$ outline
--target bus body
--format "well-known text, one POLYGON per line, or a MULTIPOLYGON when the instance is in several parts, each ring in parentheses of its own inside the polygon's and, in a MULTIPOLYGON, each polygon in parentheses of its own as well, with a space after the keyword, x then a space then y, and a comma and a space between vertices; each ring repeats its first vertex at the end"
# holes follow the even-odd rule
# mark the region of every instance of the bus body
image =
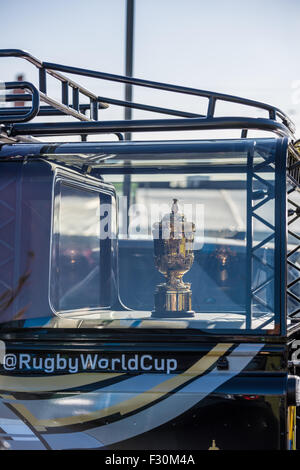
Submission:
MULTIPOLYGON (((97 110, 107 106, 106 99, 90 96, 91 119, 85 122, 36 122, 32 117, 65 113, 83 120, 85 108, 78 101, 77 93, 90 93, 59 73, 65 66, 43 63, 20 50, 2 50, 0 57, 23 57, 39 67, 39 91, 29 82, 20 82, 17 86, 27 90, 31 107, 0 109, 1 132, 0 138, 0 423, 2 444, 12 449, 149 449, 164 450, 295 449, 300 386, 299 269, 299 153, 288 118, 276 108, 248 100, 200 91, 209 101, 207 116, 201 116, 145 105, 146 111, 176 113, 178 118, 122 122, 98 121, 97 110), (178 304, 173 311, 155 311, 155 296, 165 279, 156 253, 153 227, 170 213, 174 221, 173 199, 178 201, 179 211, 195 225, 192 261, 184 271, 183 279, 191 295, 192 311, 184 312, 178 304), (242 128, 242 137, 234 139, 141 141, 123 141, 121 133, 130 131, 219 129, 242 128), (268 118, 218 118, 214 116, 213 103, 218 100, 232 101, 267 110, 268 118), (62 142, 40 141, 41 136, 85 135, 104 132, 117 134, 119 141, 101 142, 62 142), (62 83, 62 103, 48 99, 45 93, 45 78, 49 72, 62 83), (276 136, 249 138, 246 128, 274 131, 276 136), (72 88, 73 100, 70 106, 66 87, 72 88), (45 99, 48 106, 39 106, 39 98, 45 99)), ((180 87, 122 77, 133 84, 184 92, 180 87)), ((16 94, 10 98, 9 91, 16 86, 8 82, 5 86, 7 101, 19 99, 16 94)), ((92 72, 66 67, 66 72, 92 76, 92 72)), ((168 253, 171 262, 182 253, 168 253)), ((108 78, 99 72, 93 72, 95 78, 108 78)))

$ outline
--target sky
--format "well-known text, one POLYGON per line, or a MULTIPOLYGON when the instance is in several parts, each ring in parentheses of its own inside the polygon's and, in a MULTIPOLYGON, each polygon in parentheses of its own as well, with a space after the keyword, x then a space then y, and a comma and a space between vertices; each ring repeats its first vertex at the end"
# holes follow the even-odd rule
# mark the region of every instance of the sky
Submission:
MULTIPOLYGON (((300 137, 300 62, 299 58, 300 0, 135 0, 134 57, 134 76, 147 79, 233 94, 273 104, 289 114, 298 127, 298 137, 300 137)), ((16 0, 12 3, 5 0, 0 0, 0 47, 25 49, 42 60, 119 74, 125 74, 125 26, 126 0, 16 0)), ((202 113, 205 109, 205 102, 198 98, 136 87, 133 96, 135 101, 144 102, 202 113)), ((26 79, 37 83, 37 72, 33 66, 18 59, 0 59, 0 81, 13 80, 17 73, 24 72, 26 79)), ((76 81, 86 86, 99 95, 124 98, 124 87, 113 83, 73 76, 76 81)), ((123 115, 123 110, 116 108, 101 112, 101 119, 120 119, 123 115)), ((49 82, 49 93, 54 97, 58 97, 59 91, 54 82, 49 82)), ((133 118, 146 118, 147 114, 135 110, 133 118)), ((230 110, 241 116, 244 112, 231 106, 230 110)), ((219 113, 227 113, 220 104, 219 113)), ((261 113, 256 111, 257 116, 262 117, 261 113)))

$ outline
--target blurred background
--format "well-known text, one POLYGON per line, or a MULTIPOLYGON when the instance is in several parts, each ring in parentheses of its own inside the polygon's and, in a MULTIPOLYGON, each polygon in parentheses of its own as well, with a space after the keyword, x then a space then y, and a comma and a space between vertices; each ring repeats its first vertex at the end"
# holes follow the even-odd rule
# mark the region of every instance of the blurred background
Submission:
MULTIPOLYGON (((133 59, 132 73, 135 77, 233 94, 273 104, 288 114, 295 123, 300 137, 300 63, 299 58, 300 4, 299 0, 147 0, 134 0, 133 59)), ((0 47, 24 49, 42 60, 118 74, 126 74, 126 0, 53 0, 49 1, 31 0, 15 0, 13 5, 5 0, 0 0, 1 14, 0 47)), ((134 87, 133 94, 134 101, 201 113, 205 112, 207 102, 200 98, 134 87)), ((0 60, 0 81, 13 81, 21 74, 27 80, 38 83, 38 71, 30 64, 18 58, 0 60)), ((94 91, 98 95, 124 99, 124 85, 72 75, 74 80, 94 91)), ((125 109, 112 107, 100 112, 100 119, 123 119, 125 109)), ((246 112, 235 105, 220 106, 216 115, 231 113, 244 116, 246 112)), ((59 98, 60 88, 49 80, 48 90, 50 97, 59 98)), ((132 112, 132 118, 163 117, 136 110, 132 112)), ((153 134, 136 134, 137 139, 153 138, 153 134)), ((222 133, 204 133, 200 136, 223 137, 222 133)), ((263 112, 256 110, 250 114, 263 118, 263 112)), ((235 136, 237 132, 232 131, 223 134, 235 136)), ((189 133, 189 137, 195 138, 197 133, 189 133)), ((99 136, 88 138, 96 141, 99 136)), ((185 133, 177 133, 179 138, 185 133)))

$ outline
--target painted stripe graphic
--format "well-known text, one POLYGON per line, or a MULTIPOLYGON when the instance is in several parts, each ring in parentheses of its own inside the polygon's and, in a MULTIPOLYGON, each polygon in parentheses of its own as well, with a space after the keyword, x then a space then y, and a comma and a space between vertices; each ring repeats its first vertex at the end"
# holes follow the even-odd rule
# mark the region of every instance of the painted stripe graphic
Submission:
MULTIPOLYGON (((135 378, 141 377, 145 382, 144 390, 132 397, 127 390, 135 391, 130 385, 130 379, 113 385, 119 386, 119 393, 113 391, 104 393, 101 401, 99 394, 105 390, 100 388, 97 394, 85 393, 85 397, 92 402, 97 398, 97 409, 91 413, 86 413, 86 409, 83 403, 84 414, 76 416, 64 416, 54 405, 54 401, 61 402, 62 409, 76 410, 76 405, 64 407, 63 402, 65 398, 54 400, 37 400, 41 405, 43 401, 44 407, 51 405, 45 414, 45 407, 41 414, 39 405, 34 411, 27 400, 21 402, 11 401, 10 404, 20 413, 41 433, 41 437, 53 449, 91 448, 108 446, 118 442, 132 438, 138 435, 152 430, 172 420, 185 412, 198 403, 223 384, 241 372, 264 346, 264 344, 242 344, 236 347, 227 357, 229 364, 229 370, 219 371, 216 366, 209 372, 207 372, 215 363, 232 345, 228 344, 219 344, 187 370, 170 378, 162 373, 156 385, 149 376, 155 376, 155 374, 143 374, 135 378), (67 426, 71 424, 84 423, 106 416, 112 413, 117 413, 121 415, 119 420, 105 425, 79 432, 73 432, 55 433, 55 427, 67 426), (53 429, 53 433, 44 433, 46 428, 53 429), (134 412, 130 417, 125 415, 130 412, 134 412), (179 391, 171 392, 181 386, 179 391), (148 408, 140 410, 143 406, 148 406, 148 408), (164 398, 157 403, 157 398, 164 398), (31 407, 31 411, 27 410, 27 406, 31 407), (146 376, 150 380, 145 381, 146 376), (123 397, 122 401, 118 402, 123 397)), ((31 399, 31 406, 37 401, 31 399)), ((85 398, 80 394, 76 399, 85 398)))
MULTIPOLYGON (((128 439, 151 430, 177 417, 198 403, 224 383, 241 372, 265 345, 263 344, 244 344, 238 346, 227 358, 229 362, 229 370, 220 372, 215 368, 208 374, 195 380, 178 392, 168 397, 164 400, 152 406, 150 410, 144 410, 134 415, 114 423, 104 426, 86 431, 87 434, 98 439, 105 446, 128 439)), ((44 435, 45 438, 51 446, 51 436, 44 435)))
POLYGON ((0 375, 0 391, 26 392, 49 392, 69 389, 111 379, 124 374, 125 373, 107 373, 83 373, 51 376, 47 377, 17 377, 0 375))
MULTIPOLYGON (((65 417, 57 417, 58 410, 61 409, 63 413, 69 413, 78 403, 78 399, 83 405, 85 398, 91 402, 91 395, 86 393, 86 397, 63 398, 57 401, 56 406, 49 409, 50 402, 38 403, 34 401, 23 401, 10 404, 29 421, 34 427, 43 427, 48 428, 83 423, 106 417, 115 414, 127 414, 145 406, 169 393, 180 386, 203 373, 217 361, 232 345, 228 343, 220 343, 213 348, 203 357, 183 373, 166 380, 166 374, 160 374, 159 378, 152 373, 151 388, 147 389, 135 396, 129 397, 123 387, 127 385, 131 381, 139 381, 142 385, 145 380, 149 383, 149 374, 143 374, 136 378, 126 380, 123 384, 117 384, 119 389, 118 397, 119 403, 113 405, 114 394, 105 392, 101 388, 98 393, 103 396, 102 407, 98 402, 97 411, 82 414, 78 414, 65 417), (27 408, 35 408, 38 415, 40 411, 46 411, 49 415, 49 410, 52 416, 48 419, 39 419, 27 408), (159 383, 153 387, 153 385, 158 379, 159 383), (163 377, 164 381, 160 382, 163 377), (124 394, 126 398, 124 401, 124 394)), ((134 390, 134 386, 130 389, 134 390)))

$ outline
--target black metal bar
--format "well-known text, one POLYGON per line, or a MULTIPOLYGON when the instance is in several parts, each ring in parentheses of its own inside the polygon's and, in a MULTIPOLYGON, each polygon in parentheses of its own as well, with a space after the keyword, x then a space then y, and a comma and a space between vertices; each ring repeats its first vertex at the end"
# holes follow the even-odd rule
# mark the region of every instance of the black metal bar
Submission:
POLYGON ((213 117, 214 115, 216 102, 216 98, 212 97, 210 97, 209 100, 208 110, 207 113, 207 117, 213 117))
POLYGON ((298 266, 289 260, 287 260, 287 264, 291 266, 295 269, 299 271, 300 271, 300 266, 298 266))
POLYGON ((39 67, 37 68, 43 67, 43 63, 38 59, 26 51, 18 49, 0 49, 0 57, 17 57, 22 58, 27 60, 37 67, 39 67))
POLYGON ((299 277, 295 279, 287 285, 288 290, 289 289, 294 286, 294 285, 300 281, 300 277, 299 277))
MULTIPOLYGON (((16 57, 24 59, 30 62, 38 68, 43 68, 48 69, 45 67, 45 63, 41 61, 27 52, 19 49, 0 49, 0 57, 16 57)), ((79 89, 80 92, 90 98, 97 99, 96 95, 88 90, 67 77, 58 73, 53 70, 46 70, 46 73, 52 76, 62 82, 68 82, 69 86, 71 86, 79 89)))
MULTIPOLYGON (((32 108, 28 107, 13 107, 11 108, 0 108, 0 121, 2 118, 2 116, 8 115, 13 116, 21 114, 25 114, 32 108)), ((65 113, 51 106, 40 106, 39 112, 38 112, 37 116, 60 116, 65 115, 65 113)))
MULTIPOLYGON (((80 143, 74 142, 62 143, 58 145, 49 142, 45 148, 56 154, 69 154, 71 155, 84 153, 88 159, 90 154, 92 157, 96 154, 100 154, 110 155, 110 159, 133 160, 140 160, 143 153, 143 161, 153 160, 154 156, 159 156, 160 161, 169 160, 172 154, 172 161, 181 160, 187 158, 193 161, 196 160, 207 161, 208 155, 212 155, 215 158, 221 160, 221 165, 224 160, 224 151, 220 149, 220 142, 214 140, 210 141, 190 140, 184 141, 180 141, 172 141, 166 142, 162 145, 160 141, 153 141, 149 147, 149 143, 140 141, 123 145, 123 143, 95 142, 90 142, 83 148, 80 143)), ((234 144, 235 150, 234 154, 230 154, 230 162, 226 163, 227 168, 231 166, 235 168, 237 165, 242 168, 241 172, 246 173, 246 157, 248 149, 255 145, 255 140, 252 139, 247 142, 238 140, 234 144), (232 159, 236 158, 236 162, 231 164, 232 159), (244 163, 240 162, 242 156, 244 163)), ((31 146, 31 150, 36 155, 40 154, 41 147, 40 142, 31 146)))
POLYGON ((292 193, 297 189, 295 188, 299 185, 294 183, 296 182, 293 181, 295 180, 292 180, 290 175, 286 175, 288 176, 289 179, 290 177, 290 184, 294 184, 296 185, 295 186, 288 190, 287 193, 288 195, 292 193))
POLYGON ((289 127, 290 131, 294 133, 294 126, 286 114, 277 108, 268 104, 254 100, 246 99, 232 95, 197 89, 164 83, 129 77, 114 74, 110 74, 86 69, 47 62, 43 65, 49 70, 54 70, 63 71, 66 73, 74 74, 96 78, 112 81, 157 89, 192 95, 215 99, 225 101, 236 103, 265 110, 272 114, 277 113, 278 117, 285 121, 284 125, 289 127))
POLYGON ((39 90, 44 93, 46 93, 46 71, 43 67, 39 69, 39 90))
POLYGON ((263 224, 270 228, 271 230, 275 230, 275 227, 265 219, 264 219, 259 215, 255 213, 253 213, 253 217, 254 217, 263 224))
POLYGON ((259 326, 257 329, 264 331, 263 329, 268 325, 273 322, 273 317, 271 317, 261 324, 259 326))
POLYGON ((5 97, 5 101, 7 102, 24 101, 31 101, 32 99, 32 95, 30 94, 25 94, 27 93, 21 94, 17 94, 18 93, 14 94, 6 94, 5 97))
POLYGON ((68 82, 63 82, 61 83, 62 89, 62 103, 67 106, 69 105, 69 89, 68 82))
MULTIPOLYGON (((297 308, 296 310, 289 314, 289 318, 293 318, 294 316, 300 312, 300 308, 297 308)), ((299 321, 300 319, 296 319, 299 321)))
MULTIPOLYGON (((54 71, 46 70, 42 62, 37 59, 26 52, 15 49, 8 49, 6 50, 0 50, 0 57, 4 57, 13 56, 25 59, 29 61, 39 68, 40 94, 41 99, 56 108, 66 115, 70 115, 81 120, 88 120, 85 115, 83 115, 79 112, 69 107, 69 101, 68 90, 69 86, 76 88, 83 94, 93 100, 97 101, 97 96, 92 93, 88 90, 77 84, 72 80, 54 71), (46 95, 46 73, 61 81, 62 87, 62 105, 57 101, 52 99, 46 95)), ((103 108, 107 108, 109 105, 101 103, 103 108)), ((94 114, 96 115, 98 111, 96 107, 94 114)))
POLYGON ((39 110, 40 97, 38 91, 32 83, 24 81, 16 81, 12 82, 4 82, 4 88, 9 90, 18 88, 22 89, 26 89, 31 91, 32 106, 27 113, 20 113, 16 115, 10 115, 9 113, 2 115, 1 120, 2 123, 6 123, 25 122, 30 120, 34 118, 38 114, 39 110))
MULTIPOLYGON (((67 82, 69 86, 78 88, 79 92, 92 99, 98 99, 95 95, 88 90, 61 74, 57 71, 62 71, 73 74, 78 74, 82 76, 86 76, 128 84, 175 92, 204 97, 209 99, 209 112, 212 116, 214 111, 213 107, 216 100, 228 101, 266 110, 271 118, 269 121, 273 121, 277 124, 288 128, 292 135, 294 131, 294 125, 282 111, 275 107, 264 103, 235 96, 225 94, 168 84, 146 80, 106 73, 85 69, 47 62, 42 62, 27 52, 17 49, 5 49, 0 51, 0 57, 18 57, 27 60, 40 69, 45 69, 47 74, 51 75, 62 82, 67 82), (276 121, 277 118, 282 119, 281 123, 276 121)), ((132 132, 132 128, 128 128, 127 132, 132 132)), ((64 112, 68 114, 65 107, 64 112)), ((206 118, 211 119, 211 116, 206 118)), ((257 123, 260 121, 257 118, 257 123)), ((282 135, 284 134, 278 131, 282 135)), ((285 134, 288 135, 288 131, 285 134)))
POLYGON ((288 291, 288 295, 294 299, 292 300, 295 300, 299 305, 300 303, 300 298, 293 293, 294 292, 288 291))
POLYGON ((253 247, 252 250, 253 252, 259 249, 274 238, 274 233, 271 234, 266 238, 253 247))
POLYGON ((299 205, 293 201, 289 199, 288 198, 288 203, 292 205, 297 208, 299 208, 299 205))
MULTIPOLYGON (((266 246, 268 242, 275 238, 275 227, 256 212, 262 205, 267 203, 271 198, 274 199, 273 190, 271 195, 265 198, 259 203, 253 206, 253 182, 257 179, 266 186, 269 186, 269 191, 273 189, 267 181, 256 174, 256 171, 262 171, 270 168, 270 162, 274 163, 274 156, 267 158, 263 156, 264 162, 257 165, 254 164, 253 157, 251 158, 249 153, 247 169, 247 282, 248 288, 246 293, 247 297, 246 303, 247 307, 247 322, 252 308, 252 300, 261 305, 266 309, 273 313, 274 312, 276 326, 280 324, 280 310, 276 306, 276 302, 277 298, 275 294, 267 291, 267 302, 256 295, 260 291, 270 285, 273 280, 276 284, 274 268, 266 263, 256 254, 260 248, 266 246), (267 275, 267 279, 259 285, 252 289, 253 263, 254 259, 265 268, 271 268, 272 276, 267 275), (253 246, 253 222, 254 218, 269 227, 274 232, 253 246), (249 292, 249 287, 251 289, 250 296, 248 300, 249 292), (274 302, 275 308, 273 306, 274 302)), ((275 150, 278 154, 278 149, 275 150)))
POLYGON ((259 163, 255 162, 254 169, 254 171, 257 173, 254 175, 256 179, 261 181, 264 185, 268 186, 268 189, 273 191, 274 185, 273 183, 266 180, 262 180, 259 176, 259 175, 261 168, 268 166, 274 171, 274 157, 271 155, 265 154, 259 151, 259 146, 258 144, 257 148, 259 156, 264 160, 259 162, 259 163), (270 166, 273 165, 272 167, 270 166))
POLYGON ((298 245, 286 255, 288 256, 286 257, 290 257, 291 256, 300 249, 300 245, 298 245))
MULTIPOLYGON (((59 116, 64 115, 66 114, 59 109, 55 108, 52 106, 45 106, 41 105, 39 109, 38 116, 59 116)), ((23 107, 0 108, 0 117, 7 114, 12 115, 16 115, 21 114, 21 112, 25 113, 31 109, 31 108, 26 106, 24 107, 23 107)), ((82 104, 77 108, 79 108, 78 110, 72 106, 70 108, 83 113, 90 109, 90 105, 88 104, 82 104)))
POLYGON ((246 289, 245 296, 246 300, 245 304, 246 314, 246 328, 251 330, 252 322, 252 273, 253 269, 252 262, 252 247, 253 243, 252 218, 252 197, 253 175, 253 151, 252 149, 248 151, 247 162, 247 206, 246 204, 247 209, 246 220, 247 220, 246 231, 246 257, 247 261, 246 266, 246 289))
MULTIPOLYGON (((6 102, 25 101, 31 101, 32 99, 32 95, 30 94, 8 94, 6 95, 5 96, 5 100, 6 102)), ((90 105, 87 103, 83 103, 79 105, 79 110, 85 111, 89 109, 90 109, 90 105)), ((98 101, 98 109, 105 109, 108 107, 103 103, 98 101)), ((59 111, 58 109, 53 107, 49 107, 49 110, 55 110, 59 111)), ((76 109, 72 104, 73 109, 76 109)), ((4 109, 5 108, 0 108, 0 109, 4 109)))
MULTIPOLYGON (((133 56, 134 26, 134 0, 127 0, 126 15, 126 54, 125 58, 126 62, 125 71, 125 75, 128 77, 132 77, 133 67, 133 56)), ((125 101, 130 102, 132 101, 132 83, 125 83, 125 101)), ((132 120, 132 107, 125 107, 125 115, 124 113, 125 120, 132 120)), ((131 133, 126 131, 125 136, 125 140, 131 140, 131 133)))
MULTIPOLYGON (((144 165, 142 167, 130 165, 132 166, 115 167, 114 165, 110 165, 104 166, 102 165, 98 167, 93 165, 94 168, 99 168, 101 171, 101 175, 110 174, 108 175, 121 174, 152 174, 157 172, 157 166, 148 167, 144 165)), ((206 165, 186 166, 178 167, 178 165, 169 165, 161 166, 160 170, 159 170, 161 174, 178 174, 178 169, 179 167, 182 174, 196 174, 200 171, 204 172, 208 174, 214 174, 216 169, 212 166, 206 165)), ((232 173, 237 174, 245 172, 245 168, 241 168, 239 165, 231 167, 225 164, 217 167, 223 174, 230 174, 232 173)))
MULTIPOLYGON (((189 118, 196 117, 201 117, 205 118, 205 115, 197 114, 188 112, 150 105, 141 104, 141 103, 128 102, 124 100, 113 99, 111 98, 99 96, 97 99, 98 101, 98 109, 108 108, 103 105, 107 104, 105 103, 125 107, 130 107, 136 109, 163 114, 171 115, 179 117, 189 118)), ((31 101, 31 95, 24 94, 10 94, 5 97, 7 102, 21 101, 31 101)), ((72 88, 73 92, 73 101, 72 108, 76 109, 74 105, 74 95, 79 94, 78 88, 72 88)), ((79 106, 86 106, 86 109, 90 109, 88 104, 82 104, 79 106)))
MULTIPOLYGON (((134 0, 127 0, 126 13, 126 36, 125 75, 131 77, 133 72, 133 52, 134 30, 134 0)), ((126 220, 123 221, 123 225, 127 228, 127 233, 129 226, 129 211, 131 200, 131 174, 125 174, 123 181, 123 195, 126 199, 126 210, 125 214, 126 220)), ((132 102, 132 84, 128 83, 125 83, 125 102, 132 102)), ((124 117, 127 121, 132 119, 132 106, 124 108, 124 117)), ((125 140, 131 140, 132 136, 131 132, 125 132, 125 140)))
POLYGON ((210 98, 212 97, 216 99, 247 105, 268 110, 274 110, 274 107, 265 103, 260 102, 226 94, 186 87, 159 82, 113 74, 112 74, 75 67, 57 64, 55 63, 45 62, 44 65, 48 70, 56 70, 63 71, 67 73, 74 74, 117 82, 124 83, 151 88, 158 89, 180 93, 210 98))
POLYGON ((282 335, 286 334, 286 324, 287 302, 286 288, 287 282, 287 230, 286 189, 286 168, 287 146, 287 138, 277 141, 275 157, 275 195, 274 199, 275 205, 275 228, 274 267, 275 322, 280 322, 280 331, 282 335))
POLYGON ((72 106, 75 110, 79 111, 80 107, 79 106, 79 92, 78 88, 74 88, 73 86, 72 91, 72 106))
POLYGON ((270 109, 269 114, 270 119, 276 120, 276 114, 275 109, 270 109))
MULTIPOLYGON (((40 99, 50 105, 49 110, 49 114, 47 112, 46 108, 42 106, 43 112, 42 110, 41 115, 69 115, 81 120, 89 120, 86 116, 76 110, 71 106, 67 106, 51 98, 44 93, 40 91, 39 95, 40 99), (54 109, 56 109, 57 113, 54 112, 54 109)), ((9 94, 5 96, 5 100, 11 102, 22 100, 23 101, 31 101, 31 95, 25 94, 9 94)), ((80 105, 80 111, 84 111, 89 108, 89 105, 85 104, 80 105)), ((109 106, 102 103, 98 103, 99 108, 103 108, 109 106)), ((22 82, 15 82, 19 84, 22 82)), ((14 120, 10 121, 13 122, 14 120)), ((11 111, 8 112, 11 113, 11 111)))
POLYGON ((254 259, 265 267, 266 267, 273 271, 274 270, 274 266, 270 264, 263 259, 262 259, 253 252, 252 255, 253 259, 254 259))
POLYGON ((168 109, 170 108, 159 107, 151 105, 146 105, 144 104, 131 102, 123 100, 114 99, 106 97, 99 96, 98 99, 102 102, 119 106, 147 111, 163 114, 172 115, 174 116, 190 118, 195 117, 206 117, 206 115, 197 114, 178 110, 168 109))
POLYGON ((290 171, 294 169, 299 167, 300 165, 300 161, 296 161, 295 163, 291 165, 288 169, 290 171))
POLYGON ((290 230, 288 230, 288 234, 292 235, 292 236, 300 241, 300 236, 294 232, 290 230))
POLYGON ((255 295, 263 289, 271 282, 274 280, 274 276, 272 274, 272 276, 268 278, 258 286, 252 290, 252 294, 255 295))
POLYGON ((98 119, 98 105, 97 100, 92 100, 91 98, 90 103, 90 118, 97 122, 98 119))
POLYGON ((273 313, 273 308, 266 303, 268 302, 266 302, 252 293, 252 298, 258 303, 268 310, 272 313, 273 313))
POLYGON ((273 196, 267 196, 269 197, 264 197, 259 203, 254 206, 253 205, 253 209, 254 211, 258 209, 262 206, 267 202, 273 199, 273 196))
POLYGON ((96 122, 92 121, 86 122, 39 123, 21 124, 17 124, 12 127, 11 135, 40 135, 49 136, 58 134, 65 135, 92 134, 110 133, 131 131, 132 132, 146 132, 151 131, 153 132, 179 130, 199 130, 203 129, 207 130, 222 129, 239 129, 247 127, 250 129, 257 129, 275 132, 279 135, 284 136, 289 135, 289 132, 285 126, 279 122, 261 118, 225 117, 220 118, 212 118, 208 119, 202 118, 180 119, 170 119, 119 121, 108 121, 96 122))
POLYGON ((294 223, 300 216, 300 215, 296 215, 292 220, 289 220, 288 225, 290 225, 294 223))

